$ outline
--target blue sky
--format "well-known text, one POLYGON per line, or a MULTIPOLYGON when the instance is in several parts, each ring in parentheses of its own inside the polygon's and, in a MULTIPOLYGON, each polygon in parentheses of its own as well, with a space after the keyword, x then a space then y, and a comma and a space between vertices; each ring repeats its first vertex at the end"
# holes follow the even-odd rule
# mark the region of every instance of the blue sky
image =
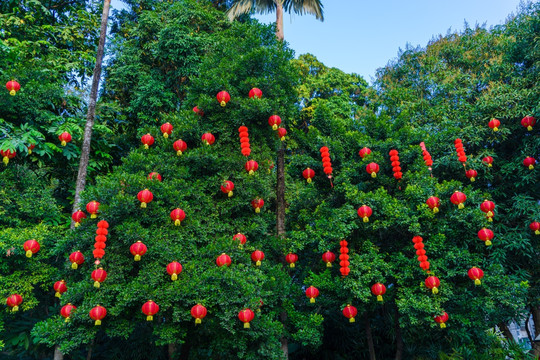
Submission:
MULTIPOLYGON (((310 52, 326 65, 362 75, 369 82, 374 77, 376 69, 385 66, 388 61, 396 57, 400 48, 405 48, 406 44, 425 46, 432 37, 441 34, 446 34, 448 29, 462 31, 465 20, 472 26, 485 23, 488 27, 503 23, 507 17, 518 9, 520 0, 323 0, 325 22, 320 22, 311 15, 284 15, 284 27, 285 39, 298 55, 310 52)), ((255 16, 263 23, 275 22, 275 13, 255 16)))

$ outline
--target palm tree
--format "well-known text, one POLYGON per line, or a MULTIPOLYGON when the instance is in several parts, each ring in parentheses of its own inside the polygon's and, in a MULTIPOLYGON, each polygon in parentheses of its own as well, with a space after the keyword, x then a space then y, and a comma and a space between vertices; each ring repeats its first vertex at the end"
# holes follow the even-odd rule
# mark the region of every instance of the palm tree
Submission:
POLYGON ((268 13, 276 11, 276 37, 282 42, 284 38, 283 25, 283 11, 292 12, 302 15, 306 13, 315 15, 316 19, 323 21, 323 7, 320 0, 236 0, 228 11, 227 13, 231 21, 243 14, 249 13, 253 10, 258 13, 268 13))

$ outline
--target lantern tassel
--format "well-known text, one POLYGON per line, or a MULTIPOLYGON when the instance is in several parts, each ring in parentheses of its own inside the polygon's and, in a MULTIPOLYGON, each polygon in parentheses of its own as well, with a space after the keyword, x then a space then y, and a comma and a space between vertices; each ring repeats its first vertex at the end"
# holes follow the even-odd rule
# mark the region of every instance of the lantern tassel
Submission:
POLYGON ((62 140, 61 142, 61 146, 66 146, 67 145, 66 141, 62 140))
POLYGON ((445 323, 441 323, 440 326, 442 328, 446 328, 446 324, 445 323))
POLYGON ((310 303, 315 303, 315 298, 311 297, 310 299, 310 303))
POLYGON ((363 218, 363 222, 365 223, 369 222, 369 217, 365 216, 363 218))
POLYGON ((492 217, 487 217, 488 222, 492 222, 493 221, 492 217))
POLYGON ((310 178, 308 178, 307 181, 308 184, 312 182, 312 179, 310 178))
POLYGON ((76 262, 72 262, 71 268, 73 269, 77 269, 78 268, 78 264, 76 262))
POLYGON ((15 96, 16 95, 16 91, 15 90, 12 90, 8 93, 12 96, 15 96))
POLYGON ((488 217, 493 217, 494 215, 492 211, 488 211, 487 214, 488 217))
POLYGON ((326 265, 328 267, 332 267, 332 266, 331 262, 327 262, 326 265))
POLYGON ((383 300, 383 299, 382 295, 377 295, 377 301, 382 302, 383 300))
POLYGON ((499 128, 498 130, 498 127, 494 127, 493 130, 494 132, 498 132, 499 128))
POLYGON ((166 133, 163 133, 163 136, 166 140, 169 136, 168 133, 164 132, 166 133))
POLYGON ((65 324, 66 323, 70 321, 70 319, 68 316, 65 320, 65 324))
POLYGON ((141 203, 141 208, 146 208, 147 206, 148 205, 144 202, 141 203))
POLYGON ((196 326, 197 324, 201 324, 202 322, 200 318, 196 318, 195 321, 196 326))
POLYGON ((20 309, 19 308, 17 305, 12 308, 12 312, 16 312, 20 309))
POLYGON ((355 322, 355 318, 353 317, 352 316, 349 320, 350 323, 354 323, 355 322))
POLYGON ((256 213, 260 213, 260 209, 258 206, 255 210, 256 213))
POLYGON ((438 213, 439 212, 439 208, 438 207, 434 207, 433 209, 433 213, 438 213))
POLYGON ((475 177, 471 177, 470 180, 472 182, 476 181, 475 180, 475 177))
POLYGON ((93 219, 97 218, 97 214, 96 213, 92 213, 91 216, 92 220, 93 219))
POLYGON ((174 281, 178 280, 176 279, 178 278, 176 273, 173 273, 171 276, 171 280, 174 281))
POLYGON ((100 326, 101 324, 101 320, 96 320, 95 322, 95 326, 100 326))
POLYGON ((284 136, 285 137, 281 137, 280 140, 283 141, 287 138, 284 136))
POLYGON ((488 239, 485 243, 487 247, 488 246, 492 245, 492 242, 489 240, 488 239))
POLYGON ((535 235, 540 235, 540 230, 535 230, 535 235))
POLYGON ((61 293, 60 292, 56 292, 55 295, 55 297, 61 298, 61 293))
POLYGON ((438 292, 439 292, 437 287, 433 287, 432 289, 432 293, 434 294, 438 294, 438 292))
POLYGON ((176 219, 175 222, 175 226, 180 226, 181 225, 181 221, 178 219, 176 219))
POLYGON ((475 281, 475 285, 481 285, 481 280, 479 279, 475 279, 474 283, 475 281))
POLYGON ((249 175, 254 175, 254 171, 253 170, 249 170, 249 175))
POLYGON ((226 102, 225 101, 221 101, 220 104, 223 108, 224 107, 226 106, 226 102))
POLYGON ((463 209, 464 207, 463 203, 459 203, 458 207, 459 209, 463 209))
POLYGON ((134 261, 140 261, 141 260, 141 256, 138 254, 134 256, 134 261))
POLYGON ((182 151, 180 150, 177 151, 177 156, 181 156, 182 155, 182 151))
POLYGON ((261 266, 261 261, 259 260, 256 261, 256 266, 261 266))
POLYGON ((276 124, 272 125, 272 129, 275 130, 279 129, 278 128, 278 126, 279 125, 276 124))
POLYGON ((492 167, 492 166, 491 162, 489 165, 488 163, 488 167, 492 167))
POLYGON ((250 328, 250 326, 249 322, 245 322, 247 323, 244 323, 244 328, 250 328))
POLYGON ((75 225, 73 226, 78 227, 80 226, 80 222, 75 222, 75 225))
POLYGON ((32 256, 32 251, 31 250, 27 250, 26 253, 26 257, 31 258, 32 256))
MULTIPOLYGON (((529 125, 527 128, 528 131, 532 131, 533 127, 532 129, 532 126, 529 125)), ((13 93, 12 95, 14 95, 13 93)))
POLYGON ((95 281, 94 283, 94 287, 99 288, 100 288, 100 282, 99 281, 95 281))
POLYGON ((152 315, 148 315, 147 317, 147 321, 153 321, 153 316, 152 315))
POLYGON ((371 175, 372 178, 376 178, 377 176, 378 175, 374 172, 372 172, 371 175))
POLYGON ((528 169, 529 167, 529 170, 533 170, 534 168, 534 166, 533 165, 529 165, 528 169))
POLYGON ((144 144, 144 148, 147 149, 149 149, 149 145, 148 144, 144 144))
POLYGON ((32 149, 28 149, 28 153, 29 155, 32 154, 32 149))
POLYGON ((290 268, 295 268, 295 264, 294 263, 290 263, 289 267, 290 265, 290 268))
POLYGON ((233 191, 229 191, 228 193, 228 197, 232 197, 233 195, 233 191))
POLYGON ((9 162, 9 158, 6 156, 4 156, 3 159, 4 164, 7 166, 9 162))

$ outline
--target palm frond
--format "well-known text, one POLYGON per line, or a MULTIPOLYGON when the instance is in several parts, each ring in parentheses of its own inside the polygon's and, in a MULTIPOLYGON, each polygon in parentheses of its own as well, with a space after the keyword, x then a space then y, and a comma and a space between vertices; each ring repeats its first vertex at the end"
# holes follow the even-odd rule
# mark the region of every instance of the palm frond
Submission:
POLYGON ((262 13, 260 14, 269 13, 275 11, 276 5, 273 0, 237 0, 226 13, 230 21, 232 21, 241 15, 250 13, 253 9, 256 13, 262 13))
POLYGON ((321 0, 286 0, 283 2, 283 6, 286 11, 290 13, 293 12, 300 15, 307 14, 311 14, 315 16, 319 20, 324 21, 323 10, 323 6, 321 0))

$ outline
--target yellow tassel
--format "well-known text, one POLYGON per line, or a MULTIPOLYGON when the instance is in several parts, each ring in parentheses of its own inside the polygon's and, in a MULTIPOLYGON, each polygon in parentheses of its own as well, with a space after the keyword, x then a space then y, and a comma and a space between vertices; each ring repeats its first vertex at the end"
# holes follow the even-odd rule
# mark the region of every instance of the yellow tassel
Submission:
POLYGON ((169 137, 168 133, 163 133, 163 137, 167 139, 169 137))
POLYGON ((493 217, 494 216, 493 212, 489 211, 488 211, 486 215, 489 217, 493 217))
POLYGON ((250 328, 250 326, 249 322, 245 322, 247 323, 244 323, 244 328, 250 328))
POLYGON ((286 137, 284 136, 285 137, 281 137, 280 140, 283 141, 284 141, 286 137))
POLYGON ((146 208, 147 206, 145 202, 142 202, 141 204, 141 208, 146 208))
POLYGON ((94 283, 94 287, 99 288, 100 288, 100 282, 99 281, 95 281, 94 283))
POLYGON ((182 151, 178 150, 177 152, 177 156, 181 156, 182 155, 182 151))
POLYGON ((289 267, 290 265, 290 268, 295 268, 295 263, 290 263, 289 267))
POLYGON ((363 222, 365 223, 369 222, 369 217, 365 216, 364 218, 363 216, 363 222))
POLYGON ((91 215, 92 220, 93 219, 97 218, 97 214, 93 213, 91 215))
POLYGON ((383 299, 382 295, 377 295, 377 301, 382 302, 383 300, 383 299))
POLYGON ((493 222, 493 221, 492 217, 488 217, 488 222, 493 222))
POLYGON ((256 213, 260 213, 260 209, 258 206, 255 210, 256 213))
POLYGON ((147 321, 153 321, 153 317, 154 316, 151 315, 147 316, 147 321))
POLYGON ((311 183, 312 181, 311 177, 310 179, 309 177, 307 180, 307 183, 311 183))
POLYGON ((534 166, 533 165, 529 165, 528 169, 529 167, 529 170, 533 170, 534 168, 534 166))
POLYGON ((147 149, 149 149, 149 145, 148 144, 144 144, 144 148, 147 149))
POLYGON ((134 260, 136 261, 140 261, 141 260, 141 256, 137 254, 136 256, 135 254, 134 260))
POLYGON ((73 226, 78 227, 80 226, 80 223, 79 222, 75 222, 75 225, 73 226))
POLYGON ((332 267, 332 266, 331 262, 327 262, 326 265, 328 267, 332 267))
POLYGON ((437 287, 433 287, 432 289, 432 293, 434 294, 438 294, 438 292, 439 292, 437 287))
POLYGON ((272 129, 275 130, 279 129, 278 128, 278 126, 279 125, 276 124, 272 125, 272 129))
POLYGON ((459 209, 463 209, 464 207, 463 203, 460 203, 458 206, 459 209))
POLYGON ((61 293, 60 292, 56 292, 55 294, 55 298, 56 297, 60 298, 61 297, 61 293))
POLYGON ((175 226, 180 226, 181 225, 181 221, 178 219, 176 219, 175 222, 175 226))
POLYGON ((62 140, 61 142, 61 146, 66 146, 67 145, 66 141, 62 140))
POLYGON ((70 321, 70 319, 68 316, 65 320, 65 324, 66 323, 70 321))
POLYGON ((439 212, 439 208, 438 207, 434 207, 433 210, 434 213, 438 213, 439 212))
POLYGON ((27 250, 26 253, 26 257, 30 258, 31 256, 32 258, 32 251, 31 250, 27 250))
POLYGON ((532 131, 533 127, 532 129, 532 126, 529 125, 527 128, 528 131, 532 131))
POLYGON ((353 317, 349 319, 350 324, 351 323, 354 323, 355 322, 355 318, 353 317))
POLYGON ((101 320, 96 320, 95 322, 95 326, 100 326, 101 324, 101 320))
POLYGON ((310 303, 315 303, 315 298, 311 297, 313 298, 310 298, 310 303))
POLYGON ((475 177, 471 177, 470 180, 472 182, 476 181, 475 180, 475 177))
POLYGON ((445 323, 441 323, 440 326, 442 328, 446 328, 446 324, 445 323))
POLYGON ((78 268, 78 264, 76 262, 72 262, 71 268, 73 269, 77 269, 78 268))
POLYGON ((228 193, 228 197, 232 197, 233 195, 233 191, 229 191, 228 193))
POLYGON ((4 156, 3 159, 4 164, 7 166, 9 162, 9 158, 6 156, 4 156))
POLYGON ((19 308, 18 306, 14 306, 12 309, 12 312, 16 312, 20 309, 19 308))
POLYGON ((32 154, 32 149, 28 149, 28 153, 29 155, 32 154))
POLYGON ((202 322, 200 318, 196 318, 195 320, 195 324, 201 324, 202 322))
POLYGON ((256 261, 256 266, 261 266, 261 261, 257 260, 259 261, 256 261))
POLYGON ((376 178, 377 174, 374 172, 372 172, 371 175, 372 178, 376 178))
POLYGON ((12 90, 9 92, 11 96, 15 96, 16 95, 16 91, 14 90, 12 90))
POLYGON ((497 132, 499 130, 498 127, 494 127, 493 130, 495 132, 497 132))
POLYGON ((226 106, 226 102, 225 101, 221 101, 220 104, 223 108, 224 107, 226 106))
POLYGON ((249 170, 249 175, 254 175, 254 171, 253 170, 249 170))
POLYGON ((174 273, 171 275, 171 280, 174 281, 178 280, 177 279, 177 275, 178 274, 174 273))
POLYGON ((480 279, 475 279, 475 285, 481 285, 481 283, 480 279))
POLYGON ((486 246, 491 246, 492 244, 493 243, 489 240, 488 239, 485 243, 486 246))
POLYGON ((492 166, 491 162, 489 165, 488 163, 488 167, 492 167, 492 166))
POLYGON ((535 235, 540 235, 540 230, 536 230, 535 233, 535 235))

